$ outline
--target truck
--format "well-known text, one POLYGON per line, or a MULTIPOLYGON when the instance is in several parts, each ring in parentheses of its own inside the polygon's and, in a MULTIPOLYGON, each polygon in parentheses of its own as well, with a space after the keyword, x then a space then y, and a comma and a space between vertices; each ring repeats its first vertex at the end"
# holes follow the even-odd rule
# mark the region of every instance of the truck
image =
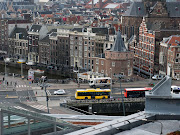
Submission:
POLYGON ((107 87, 111 85, 112 81, 111 83, 111 78, 109 77, 104 77, 100 78, 95 78, 90 80, 89 85, 91 88, 103 87, 107 87))

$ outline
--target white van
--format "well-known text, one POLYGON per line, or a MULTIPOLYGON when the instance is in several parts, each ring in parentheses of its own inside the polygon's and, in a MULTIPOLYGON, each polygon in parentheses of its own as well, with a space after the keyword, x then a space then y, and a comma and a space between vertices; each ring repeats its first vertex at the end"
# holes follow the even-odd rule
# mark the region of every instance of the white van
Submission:
POLYGON ((164 75, 155 75, 151 78, 154 80, 160 80, 164 78, 166 76, 164 75))
POLYGON ((103 77, 101 78, 95 78, 90 80, 89 85, 89 86, 94 88, 101 87, 107 87, 111 85, 111 78, 109 77, 103 77))

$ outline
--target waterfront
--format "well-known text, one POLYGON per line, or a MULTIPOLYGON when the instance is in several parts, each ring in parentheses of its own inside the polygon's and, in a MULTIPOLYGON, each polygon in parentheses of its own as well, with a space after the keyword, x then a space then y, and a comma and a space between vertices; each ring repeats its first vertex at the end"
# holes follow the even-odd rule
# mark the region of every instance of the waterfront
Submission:
MULTIPOLYGON (((45 72, 46 73, 41 74, 37 73, 35 73, 35 79, 37 77, 46 76, 50 79, 62 79, 66 78, 59 75, 56 75, 45 72)), ((7 74, 12 74, 13 73, 19 75, 21 74, 21 69, 18 67, 14 67, 10 66, 7 64, 6 68, 7 74)), ((5 66, 1 64, 0 65, 0 72, 3 73, 5 72, 5 66)), ((23 69, 23 75, 26 77, 28 74, 28 69, 23 69)), ((34 67, 33 69, 35 69, 34 67)))

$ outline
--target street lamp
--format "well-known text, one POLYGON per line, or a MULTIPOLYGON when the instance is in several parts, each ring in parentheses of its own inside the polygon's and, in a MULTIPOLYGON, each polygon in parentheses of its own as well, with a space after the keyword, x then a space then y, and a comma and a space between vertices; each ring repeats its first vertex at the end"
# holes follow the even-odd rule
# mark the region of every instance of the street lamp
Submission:
POLYGON ((10 62, 10 58, 6 58, 4 59, 5 65, 5 73, 4 80, 4 84, 6 84, 7 73, 7 69, 6 64, 8 62, 10 62))
POLYGON ((112 68, 110 68, 110 72, 111 80, 111 86, 110 84, 111 94, 112 92, 112 68))
POLYGON ((154 120, 142 119, 141 118, 142 121, 153 122, 157 122, 161 124, 161 126, 160 135, 164 133, 162 133, 163 127, 163 126, 162 122, 154 120))
POLYGON ((77 79, 78 83, 77 81, 78 87, 80 86, 79 83, 79 67, 77 71, 75 70, 72 71, 77 74, 77 79))
POLYGON ((42 76, 41 79, 43 80, 43 84, 40 85, 41 88, 42 86, 43 90, 45 88, 46 99, 47 103, 47 108, 49 114, 48 100, 49 100, 48 97, 46 89, 48 87, 50 87, 50 85, 46 83, 47 84, 44 83, 46 76, 42 76))
POLYGON ((119 78, 120 82, 120 88, 122 101, 123 110, 123 114, 125 117, 125 109, 124 102, 123 93, 121 87, 121 79, 125 76, 121 74, 116 74, 118 75, 113 75, 118 78, 119 78))

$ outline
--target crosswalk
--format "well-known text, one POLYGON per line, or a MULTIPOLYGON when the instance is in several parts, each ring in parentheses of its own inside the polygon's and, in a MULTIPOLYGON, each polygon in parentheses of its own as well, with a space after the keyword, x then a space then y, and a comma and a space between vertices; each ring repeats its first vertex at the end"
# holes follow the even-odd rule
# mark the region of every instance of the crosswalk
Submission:
MULTIPOLYGON (((29 106, 36 109, 43 111, 47 110, 47 107, 44 105, 27 105, 29 106)), ((21 110, 30 111, 32 110, 30 110, 20 106, 13 106, 13 108, 21 110)), ((53 108, 48 108, 51 109, 53 108)))
MULTIPOLYGON (((31 107, 39 110, 47 110, 47 107, 43 105, 30 105, 31 107)), ((48 109, 53 109, 51 108, 50 108, 48 109)))
POLYGON ((51 92, 50 94, 49 90, 46 90, 48 96, 51 96, 51 92))
POLYGON ((17 85, 16 88, 29 88, 31 86, 25 85, 17 85))

